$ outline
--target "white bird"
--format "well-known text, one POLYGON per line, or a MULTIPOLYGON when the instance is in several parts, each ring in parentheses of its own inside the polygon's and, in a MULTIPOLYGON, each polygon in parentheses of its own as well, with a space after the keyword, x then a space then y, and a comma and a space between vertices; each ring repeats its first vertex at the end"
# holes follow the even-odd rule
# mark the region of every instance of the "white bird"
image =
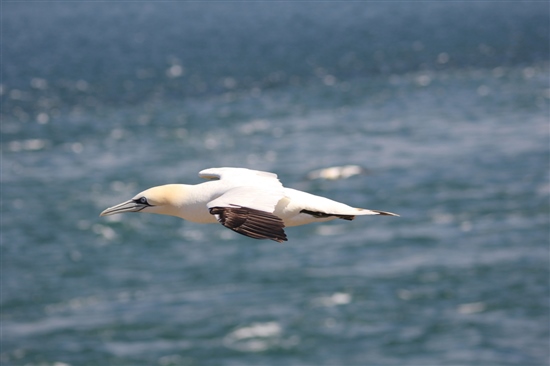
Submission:
POLYGON ((186 220, 198 223, 218 223, 240 234, 257 239, 269 239, 279 242, 287 240, 284 228, 318 222, 323 222, 335 219, 353 220, 357 215, 380 215, 399 216, 389 212, 352 207, 342 203, 294 189, 283 187, 276 174, 242 168, 207 168, 199 172, 199 177, 210 180, 197 185, 171 184, 153 187, 138 194, 130 200, 104 210, 99 216, 104 216, 127 212, 142 212, 176 216, 186 220))

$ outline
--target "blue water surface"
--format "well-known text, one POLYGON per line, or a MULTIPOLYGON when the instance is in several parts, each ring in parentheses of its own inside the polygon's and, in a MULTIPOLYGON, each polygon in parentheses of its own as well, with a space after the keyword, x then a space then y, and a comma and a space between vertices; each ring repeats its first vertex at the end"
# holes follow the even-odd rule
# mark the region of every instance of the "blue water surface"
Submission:
POLYGON ((549 361, 549 194, 549 5, 543 2, 443 2, 397 3, 347 2, 200 2, 43 2, 3 2, 2 7, 2 110, 1 365, 477 365, 547 365, 549 361), (134 214, 97 217, 103 209, 128 199, 148 187, 169 183, 199 183, 198 170, 221 166, 237 166, 276 172, 283 184, 353 205, 399 213, 400 217, 361 217, 286 229, 290 241, 283 244, 246 238, 218 225, 200 225, 165 216, 134 214), (339 180, 308 180, 307 173, 316 169, 351 164, 363 166, 369 173, 339 180))

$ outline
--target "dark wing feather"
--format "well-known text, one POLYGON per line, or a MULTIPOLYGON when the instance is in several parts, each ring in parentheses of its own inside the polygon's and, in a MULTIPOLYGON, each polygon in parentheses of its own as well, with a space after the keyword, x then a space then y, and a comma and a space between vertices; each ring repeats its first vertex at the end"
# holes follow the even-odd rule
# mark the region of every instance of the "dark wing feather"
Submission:
POLYGON ((352 221, 355 217, 354 215, 349 215, 333 214, 320 212, 307 210, 304 209, 299 212, 304 213, 305 213, 313 216, 317 218, 321 218, 332 217, 332 216, 337 217, 341 219, 352 221))
POLYGON ((271 213, 244 207, 237 207, 214 207, 210 208, 210 213, 216 216, 217 220, 224 226, 240 234, 257 239, 270 239, 278 242, 287 241, 286 235, 284 231, 284 224, 282 219, 271 213))

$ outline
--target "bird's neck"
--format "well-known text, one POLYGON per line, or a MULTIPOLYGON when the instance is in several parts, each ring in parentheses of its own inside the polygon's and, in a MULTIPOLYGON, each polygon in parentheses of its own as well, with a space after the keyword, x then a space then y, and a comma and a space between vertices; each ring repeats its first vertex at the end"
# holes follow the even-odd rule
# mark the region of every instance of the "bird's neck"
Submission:
POLYGON ((198 185, 172 184, 161 186, 163 192, 163 196, 165 200, 164 204, 151 212, 167 215, 176 216, 186 220, 202 223, 207 223, 216 222, 215 217, 209 213, 206 204, 216 197, 216 190, 214 186, 210 185, 206 182, 198 185))

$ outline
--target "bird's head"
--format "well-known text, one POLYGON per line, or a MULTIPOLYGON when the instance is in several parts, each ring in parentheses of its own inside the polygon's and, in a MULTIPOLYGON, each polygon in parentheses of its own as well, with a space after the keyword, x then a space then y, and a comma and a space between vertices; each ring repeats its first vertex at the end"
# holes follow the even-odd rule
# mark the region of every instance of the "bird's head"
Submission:
POLYGON ((154 213, 168 215, 178 216, 178 212, 181 205, 181 200, 184 194, 180 185, 171 184, 173 185, 164 185, 150 188, 136 195, 131 199, 114 206, 108 208, 101 212, 100 216, 107 216, 127 212, 137 212, 154 213))

